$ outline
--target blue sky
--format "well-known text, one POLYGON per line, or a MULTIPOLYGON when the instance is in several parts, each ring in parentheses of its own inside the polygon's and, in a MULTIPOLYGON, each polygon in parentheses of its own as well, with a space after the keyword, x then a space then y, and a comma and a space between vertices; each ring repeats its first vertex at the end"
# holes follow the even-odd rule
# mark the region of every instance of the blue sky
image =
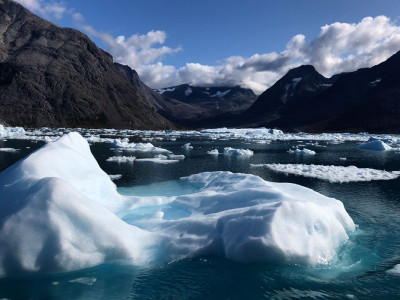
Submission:
POLYGON ((128 65, 137 70, 144 81, 152 87, 162 87, 189 82, 196 85, 226 85, 239 84, 261 93, 291 68, 306 63, 311 63, 326 76, 376 64, 384 60, 400 49, 400 1, 342 0, 275 1, 261 0, 234 1, 150 0, 80 1, 76 0, 17 0, 43 17, 61 26, 74 27, 88 34, 98 45, 112 54, 115 60, 128 65))

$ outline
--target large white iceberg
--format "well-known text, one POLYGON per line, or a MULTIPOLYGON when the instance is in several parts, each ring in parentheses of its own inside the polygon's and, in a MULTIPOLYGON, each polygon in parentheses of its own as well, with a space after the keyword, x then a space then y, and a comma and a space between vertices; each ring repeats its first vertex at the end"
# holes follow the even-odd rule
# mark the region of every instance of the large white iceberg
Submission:
POLYGON ((74 270, 93 266, 108 260, 125 259, 139 262, 143 258, 141 248, 145 241, 149 241, 149 233, 123 222, 113 211, 119 210, 123 202, 109 176, 101 170, 91 153, 87 143, 78 133, 70 133, 57 141, 46 145, 4 171, 0 175, 0 276, 34 272, 50 272, 74 270))
POLYGON ((56 141, 48 144, 4 171, 0 175, 0 276, 38 272, 58 272, 75 270, 94 266, 110 260, 124 260, 140 265, 164 262, 171 260, 206 255, 215 255, 245 263, 262 262, 282 264, 326 264, 334 258, 338 247, 348 239, 348 233, 356 228, 340 201, 326 197, 309 189, 293 184, 267 182, 254 175, 219 172, 203 173, 180 179, 178 186, 186 186, 181 190, 177 190, 175 195, 123 196, 117 192, 116 187, 107 174, 102 171, 94 158, 86 141, 77 133, 70 133, 56 141))
POLYGON ((189 210, 191 216, 177 220, 149 222, 157 231, 168 235, 166 243, 171 258, 189 257, 203 255, 222 256, 239 262, 252 263, 261 262, 279 264, 304 264, 309 265, 326 264, 334 258, 338 247, 349 238, 347 232, 355 230, 355 225, 340 201, 326 197, 310 189, 295 184, 267 182, 257 176, 246 174, 236 174, 228 172, 212 172, 193 175, 184 179, 192 186, 196 186, 200 190, 196 193, 177 197, 173 203, 189 210))

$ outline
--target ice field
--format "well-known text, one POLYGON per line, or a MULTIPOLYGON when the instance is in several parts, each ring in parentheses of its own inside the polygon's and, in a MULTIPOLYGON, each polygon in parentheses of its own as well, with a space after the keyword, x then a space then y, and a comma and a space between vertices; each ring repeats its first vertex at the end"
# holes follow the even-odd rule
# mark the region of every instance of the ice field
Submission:
POLYGON ((10 299, 31 297, 97 299, 99 294, 107 298, 242 298, 346 298, 355 299, 380 295, 389 298, 398 296, 400 253, 399 202, 400 138, 395 135, 345 134, 293 134, 271 129, 219 129, 199 131, 166 131, 35 129, 0 127, 0 298, 10 299))

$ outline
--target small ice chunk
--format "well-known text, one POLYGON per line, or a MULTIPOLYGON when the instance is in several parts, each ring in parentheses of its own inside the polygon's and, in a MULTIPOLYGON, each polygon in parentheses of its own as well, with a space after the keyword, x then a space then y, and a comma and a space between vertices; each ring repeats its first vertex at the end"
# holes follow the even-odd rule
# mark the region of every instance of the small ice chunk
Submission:
POLYGON ((9 148, 0 148, 0 152, 16 152, 20 150, 21 149, 9 148))
POLYGON ((106 161, 110 162, 125 163, 133 163, 136 159, 136 157, 132 156, 112 156, 114 157, 109 157, 106 161))
POLYGON ((252 150, 246 149, 237 149, 230 147, 225 147, 224 150, 224 155, 233 156, 251 156, 254 154, 252 150))
POLYGON ((8 127, 0 124, 0 137, 3 138, 21 138, 25 137, 26 132, 25 131, 22 127, 8 127))
POLYGON ((209 151, 207 151, 207 154, 212 155, 219 155, 219 153, 218 149, 213 149, 209 151))
POLYGON ((169 157, 165 155, 160 154, 158 155, 157 155, 153 158, 142 158, 135 160, 138 162, 148 162, 162 164, 168 164, 177 163, 181 160, 177 159, 169 159, 169 157))
POLYGON ((315 155, 316 153, 315 151, 304 148, 301 150, 297 148, 294 150, 290 149, 289 151, 288 149, 288 153, 293 154, 299 154, 303 155, 301 154, 308 155, 315 155))
POLYGON ((400 276, 400 264, 395 265, 392 269, 387 270, 386 273, 393 275, 395 275, 400 276))
POLYGON ((380 140, 373 140, 359 145, 359 149, 367 150, 382 151, 387 151, 392 149, 392 147, 391 147, 384 142, 380 140))
POLYGON ((183 145, 182 148, 183 150, 187 151, 193 149, 193 145, 192 147, 190 143, 187 143, 183 145))
POLYGON ((115 139, 112 143, 112 147, 115 148, 120 148, 124 150, 134 151, 143 152, 165 153, 170 153, 171 151, 159 147, 155 147, 153 144, 149 143, 129 143, 129 139, 125 138, 126 139, 115 139))
POLYGON ((117 174, 113 175, 109 175, 110 179, 113 180, 117 180, 121 178, 122 178, 122 174, 117 174))

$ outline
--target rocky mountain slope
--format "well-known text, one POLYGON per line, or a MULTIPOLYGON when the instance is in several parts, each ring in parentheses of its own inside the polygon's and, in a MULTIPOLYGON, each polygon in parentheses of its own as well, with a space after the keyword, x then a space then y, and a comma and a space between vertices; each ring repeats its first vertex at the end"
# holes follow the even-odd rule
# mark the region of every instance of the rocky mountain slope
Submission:
POLYGON ((309 65, 304 65, 291 70, 271 87, 259 96, 257 100, 242 116, 244 123, 248 122, 249 125, 261 123, 268 123, 281 119, 290 106, 306 103, 309 99, 319 95, 333 85, 336 80, 336 76, 330 79, 326 78, 317 72, 313 66, 309 65))
POLYGON ((117 68, 143 96, 150 105, 160 114, 174 123, 194 128, 201 127, 213 127, 215 124, 208 121, 212 119, 229 112, 235 114, 242 112, 249 107, 256 100, 256 96, 252 90, 239 87, 195 87, 187 84, 161 89, 151 89, 141 81, 136 71, 125 65, 114 63, 117 68))
POLYGON ((236 113, 244 111, 252 105, 256 99, 256 96, 251 89, 242 88, 239 86, 227 87, 198 87, 185 84, 182 85, 156 90, 165 97, 176 99, 184 103, 201 106, 209 109, 218 111, 220 113, 229 112, 236 113))
POLYGON ((239 87, 240 86, 212 87, 198 87, 186 84, 155 90, 164 100, 163 105, 163 110, 158 111, 168 119, 180 124, 192 127, 213 127, 217 124, 213 120, 222 120, 224 115, 228 113, 234 115, 244 111, 252 105, 256 99, 256 96, 252 90, 239 87))
POLYGON ((201 117, 207 114, 206 109, 182 102, 178 100, 165 97, 159 93, 145 85, 140 79, 136 71, 132 69, 128 66, 117 63, 113 63, 116 67, 142 95, 149 105, 153 107, 155 111, 169 120, 178 124, 196 127, 197 120, 203 118, 201 117))
POLYGON ((58 127, 103 127, 126 128, 157 129, 174 128, 171 123, 156 113, 140 93, 116 68, 110 55, 96 46, 87 36, 76 30, 68 28, 61 28, 38 17, 17 3, 7 0, 0 0, 0 121, 7 124, 37 127, 43 126, 58 127))
POLYGON ((229 123, 234 126, 260 126, 275 127, 287 130, 299 130, 313 132, 342 131, 360 132, 362 131, 400 133, 400 118, 398 118, 400 111, 400 51, 384 62, 376 66, 334 76, 329 79, 322 76, 311 66, 302 66, 290 71, 274 85, 263 93, 251 107, 237 118, 229 123))

